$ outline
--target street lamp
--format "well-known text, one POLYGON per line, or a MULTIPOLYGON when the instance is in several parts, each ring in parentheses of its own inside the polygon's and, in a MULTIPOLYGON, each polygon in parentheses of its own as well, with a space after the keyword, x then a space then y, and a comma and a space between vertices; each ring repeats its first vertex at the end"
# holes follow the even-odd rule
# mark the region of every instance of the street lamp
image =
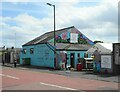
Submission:
POLYGON ((48 3, 47 4, 47 5, 52 6, 53 6, 54 10, 54 48, 56 44, 55 41, 55 5, 48 3))
POLYGON ((47 4, 47 5, 52 6, 53 6, 54 12, 54 45, 55 49, 54 54, 54 65, 55 63, 54 67, 56 67, 56 57, 55 59, 56 55, 56 43, 55 38, 56 40, 55 33, 55 5, 48 3, 47 4))

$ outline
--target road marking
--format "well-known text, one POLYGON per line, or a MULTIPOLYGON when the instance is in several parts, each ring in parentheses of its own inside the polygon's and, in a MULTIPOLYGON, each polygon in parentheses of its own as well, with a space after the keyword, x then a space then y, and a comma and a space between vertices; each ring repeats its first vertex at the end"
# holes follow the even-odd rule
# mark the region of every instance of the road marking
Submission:
POLYGON ((29 69, 27 68, 20 68, 23 69, 29 69))
POLYGON ((15 79, 20 79, 20 78, 8 75, 2 74, 0 74, 0 76, 3 76, 15 79))
POLYGON ((60 88, 70 90, 78 90, 76 89, 65 87, 59 86, 57 85, 49 84, 41 82, 39 83, 43 85, 50 86, 60 88))

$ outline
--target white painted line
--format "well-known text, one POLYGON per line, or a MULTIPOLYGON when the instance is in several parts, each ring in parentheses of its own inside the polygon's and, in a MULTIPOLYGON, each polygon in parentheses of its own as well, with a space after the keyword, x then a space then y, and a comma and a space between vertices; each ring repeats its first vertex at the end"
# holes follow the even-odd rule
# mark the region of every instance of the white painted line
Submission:
POLYGON ((15 79, 19 79, 20 78, 8 75, 0 74, 0 76, 3 76, 15 79))
POLYGON ((41 82, 39 83, 43 85, 50 86, 60 88, 70 90, 78 90, 76 89, 65 87, 59 86, 57 85, 49 84, 41 82))
POLYGON ((20 68, 23 69, 29 69, 27 68, 20 68))

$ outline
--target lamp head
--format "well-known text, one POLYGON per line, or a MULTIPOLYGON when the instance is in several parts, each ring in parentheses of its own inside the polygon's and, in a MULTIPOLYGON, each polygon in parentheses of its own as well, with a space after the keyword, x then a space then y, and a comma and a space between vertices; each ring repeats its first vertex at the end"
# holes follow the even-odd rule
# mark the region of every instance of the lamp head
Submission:
POLYGON ((52 6, 52 4, 48 3, 47 4, 47 5, 52 6))

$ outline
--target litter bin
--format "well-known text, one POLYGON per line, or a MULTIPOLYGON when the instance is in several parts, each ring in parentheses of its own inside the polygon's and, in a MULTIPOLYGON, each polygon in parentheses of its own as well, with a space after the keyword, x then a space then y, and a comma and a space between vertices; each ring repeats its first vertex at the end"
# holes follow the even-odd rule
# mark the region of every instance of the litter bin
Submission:
POLYGON ((77 71, 82 71, 82 67, 83 67, 81 63, 78 63, 77 66, 77 71))

